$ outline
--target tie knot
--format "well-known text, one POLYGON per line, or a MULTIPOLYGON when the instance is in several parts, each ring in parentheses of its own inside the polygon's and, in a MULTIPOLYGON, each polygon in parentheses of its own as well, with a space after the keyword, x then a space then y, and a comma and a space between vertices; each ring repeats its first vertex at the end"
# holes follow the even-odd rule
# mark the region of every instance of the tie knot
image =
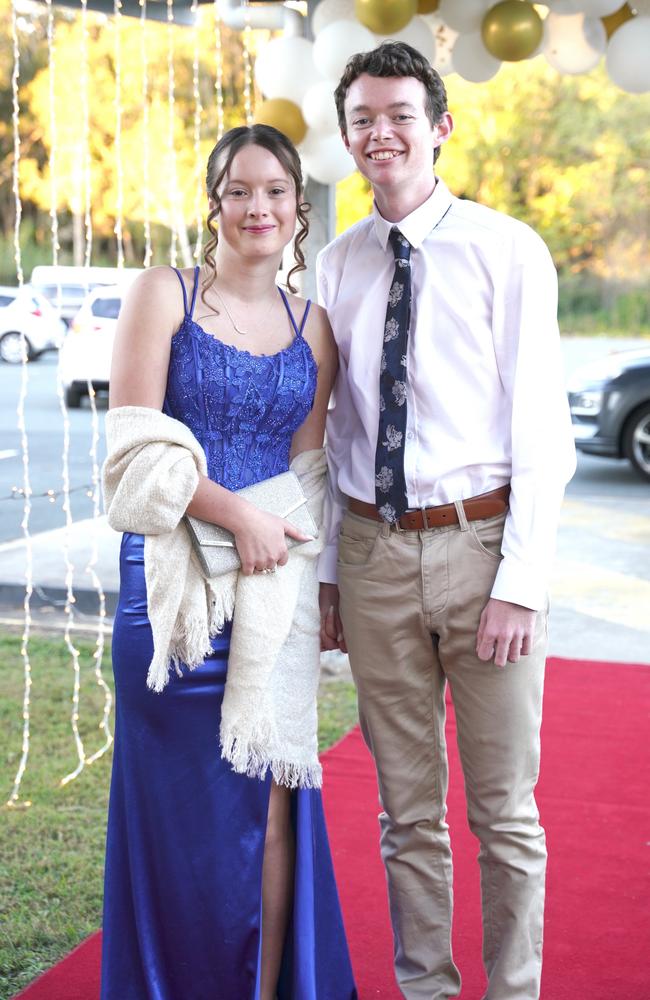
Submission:
POLYGON ((410 259, 411 245, 396 227, 392 227, 389 234, 389 239, 394 255, 396 261, 401 261, 408 263, 410 259))

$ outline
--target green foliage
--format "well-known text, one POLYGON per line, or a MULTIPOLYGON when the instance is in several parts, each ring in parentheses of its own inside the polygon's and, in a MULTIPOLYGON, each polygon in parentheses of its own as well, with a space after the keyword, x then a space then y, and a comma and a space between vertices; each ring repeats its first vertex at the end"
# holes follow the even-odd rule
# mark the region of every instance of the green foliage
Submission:
POLYGON ((546 240, 561 274, 589 271, 600 277, 637 281, 650 273, 648 198, 650 194, 650 95, 628 95, 610 84, 602 66, 587 76, 560 76, 541 57, 526 65, 504 65, 493 80, 478 88, 455 77, 448 78, 449 102, 457 122, 457 131, 443 151, 440 170, 456 194, 474 199, 527 221, 546 240))
MULTIPOLYGON (((33 676, 32 699, 31 750, 22 786, 21 800, 32 799, 30 809, 0 809, 0 962, 0 1000, 7 1000, 36 976, 59 959, 101 924, 104 842, 111 760, 110 752, 85 769, 77 779, 61 788, 59 780, 76 766, 77 760, 70 724, 73 677, 69 655, 61 638, 33 638, 29 645, 33 676)), ((23 676, 19 637, 0 634, 0 729, 3 734, 0 779, 4 800, 8 799, 21 755, 23 676)), ((356 722, 356 698, 353 684, 343 680, 323 683, 319 698, 319 747, 323 749, 340 739, 356 722)), ((92 674, 94 643, 74 639, 81 653, 82 681, 79 727, 88 755, 100 747, 103 740, 97 726, 102 716, 103 696, 92 674)), ((110 659, 103 668, 112 687, 110 659)))
MULTIPOLYGON (((206 159, 217 138, 215 31, 213 7, 200 7, 198 40, 199 92, 202 106, 200 143, 195 150, 193 68, 195 35, 192 29, 148 21, 144 30, 138 18, 122 17, 119 21, 91 11, 87 13, 88 97, 89 125, 87 141, 84 133, 83 94, 83 59, 84 35, 80 13, 57 8, 55 13, 53 72, 48 65, 47 12, 43 4, 32 4, 28 15, 18 18, 20 57, 20 185, 25 231, 21 233, 26 275, 30 276, 31 241, 41 245, 49 263, 52 257, 49 213, 53 202, 59 216, 60 261, 82 263, 83 224, 73 224, 84 216, 86 195, 86 150, 88 155, 93 238, 93 263, 100 263, 105 255, 114 265, 116 253, 115 229, 120 201, 126 264, 137 265, 143 258, 143 223, 145 215, 162 236, 157 252, 169 259, 169 228, 174 226, 187 257, 196 228, 207 213, 204 177, 206 159), (174 102, 169 106, 169 55, 173 64, 174 102), (145 76, 143 50, 146 54, 147 122, 144 113, 145 76), (117 92, 121 110, 118 130, 117 92), (49 162, 53 151, 54 170, 49 162)), ((11 78, 13 63, 10 30, 11 0, 0 0, 0 164, 0 234, 9 248, 13 239, 14 201, 12 189, 13 149, 11 78)), ((222 25, 224 125, 228 128, 243 121, 244 63, 241 36, 222 25)), ((12 248, 9 270, 2 259, 3 280, 15 277, 12 248)), ((254 33, 254 44, 268 33, 254 33)))
MULTIPOLYGON (((521 219, 539 232, 551 250, 560 277, 560 314, 563 330, 650 332, 650 95, 627 95, 610 83, 602 66, 590 74, 576 77, 560 76, 541 57, 529 63, 504 65, 494 79, 478 87, 452 75, 445 79, 456 128, 451 140, 444 146, 437 169, 456 196, 469 198, 521 219)), ((338 215, 341 229, 367 214, 373 203, 366 184, 356 176, 338 186, 338 215)))

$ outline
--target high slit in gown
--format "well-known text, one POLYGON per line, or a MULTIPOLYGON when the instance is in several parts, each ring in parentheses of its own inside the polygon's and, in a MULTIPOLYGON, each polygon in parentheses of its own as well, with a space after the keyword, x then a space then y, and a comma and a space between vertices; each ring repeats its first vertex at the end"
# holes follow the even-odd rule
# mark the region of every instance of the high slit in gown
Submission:
MULTIPOLYGON (((107 836, 101 1000, 255 1000, 259 996, 262 868, 271 777, 263 781, 238 774, 221 757, 218 737, 222 701, 228 668, 229 626, 212 641, 213 652, 196 670, 173 674, 161 695, 146 688, 146 675, 153 651, 144 573, 144 536, 124 534, 120 557, 121 587, 113 634, 113 660, 116 690, 115 741, 107 836)), ((206 451, 209 478, 234 490, 287 470, 292 436, 313 406, 317 371, 312 353, 293 317, 287 299, 279 288, 296 335, 288 348, 272 356, 257 356, 223 343, 202 329, 193 318, 198 279, 196 268, 190 306, 182 278, 185 317, 172 342, 164 412, 187 425, 206 451)), ((319 789, 300 789, 291 794, 291 814, 295 839, 295 881, 292 912, 285 942, 278 994, 279 1000, 353 1000, 357 998, 334 878, 319 789)))

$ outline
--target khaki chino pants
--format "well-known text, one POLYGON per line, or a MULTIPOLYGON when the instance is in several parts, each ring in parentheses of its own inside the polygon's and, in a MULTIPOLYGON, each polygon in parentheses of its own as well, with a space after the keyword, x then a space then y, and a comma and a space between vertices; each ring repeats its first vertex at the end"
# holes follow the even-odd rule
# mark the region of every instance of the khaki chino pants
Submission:
POLYGON ((381 852, 386 867, 398 982, 406 1000, 437 1000, 458 996, 461 978, 451 956, 452 860, 446 815, 448 769, 445 736, 445 684, 449 682, 455 709, 470 828, 479 839, 483 926, 483 958, 489 982, 485 1000, 538 1000, 541 968, 546 856, 545 839, 534 797, 539 765, 541 712, 546 642, 546 611, 538 614, 532 653, 503 668, 479 660, 474 649, 480 616, 489 596, 499 562, 505 515, 468 523, 458 503, 460 524, 416 532, 397 532, 348 511, 341 527, 338 571, 343 625, 358 694, 361 729, 376 763, 381 803, 381 852))

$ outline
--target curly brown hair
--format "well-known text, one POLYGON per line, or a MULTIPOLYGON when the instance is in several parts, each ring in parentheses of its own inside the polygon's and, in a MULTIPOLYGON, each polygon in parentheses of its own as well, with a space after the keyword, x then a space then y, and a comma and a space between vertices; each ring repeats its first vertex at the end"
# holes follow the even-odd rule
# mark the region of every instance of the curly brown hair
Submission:
MULTIPOLYGON (((403 42, 386 41, 373 50, 356 54, 350 58, 334 93, 339 126, 343 134, 347 135, 344 103, 350 87, 355 80, 363 74, 375 77, 414 77, 422 83, 425 89, 425 111, 432 126, 437 125, 448 108, 446 90, 441 77, 432 67, 424 56, 413 47, 403 42)), ((440 151, 440 146, 434 150, 434 164, 437 159, 440 151)))
POLYGON ((286 285, 290 292, 295 293, 296 289, 290 281, 294 273, 306 270, 306 265, 302 245, 309 232, 307 214, 312 206, 302 199, 303 181, 300 158, 293 144, 282 132, 268 125, 256 124, 232 128, 224 134, 211 151, 207 162, 206 181, 207 192, 214 205, 207 218, 206 224, 210 237, 204 249, 204 258, 211 274, 200 295, 205 303, 204 295, 216 279, 216 269, 214 254, 218 241, 218 228, 216 223, 221 205, 219 190, 224 179, 228 175, 232 162, 239 151, 247 145, 257 145, 271 152, 293 180, 296 194, 296 208, 299 225, 293 244, 295 264, 288 273, 286 285))

